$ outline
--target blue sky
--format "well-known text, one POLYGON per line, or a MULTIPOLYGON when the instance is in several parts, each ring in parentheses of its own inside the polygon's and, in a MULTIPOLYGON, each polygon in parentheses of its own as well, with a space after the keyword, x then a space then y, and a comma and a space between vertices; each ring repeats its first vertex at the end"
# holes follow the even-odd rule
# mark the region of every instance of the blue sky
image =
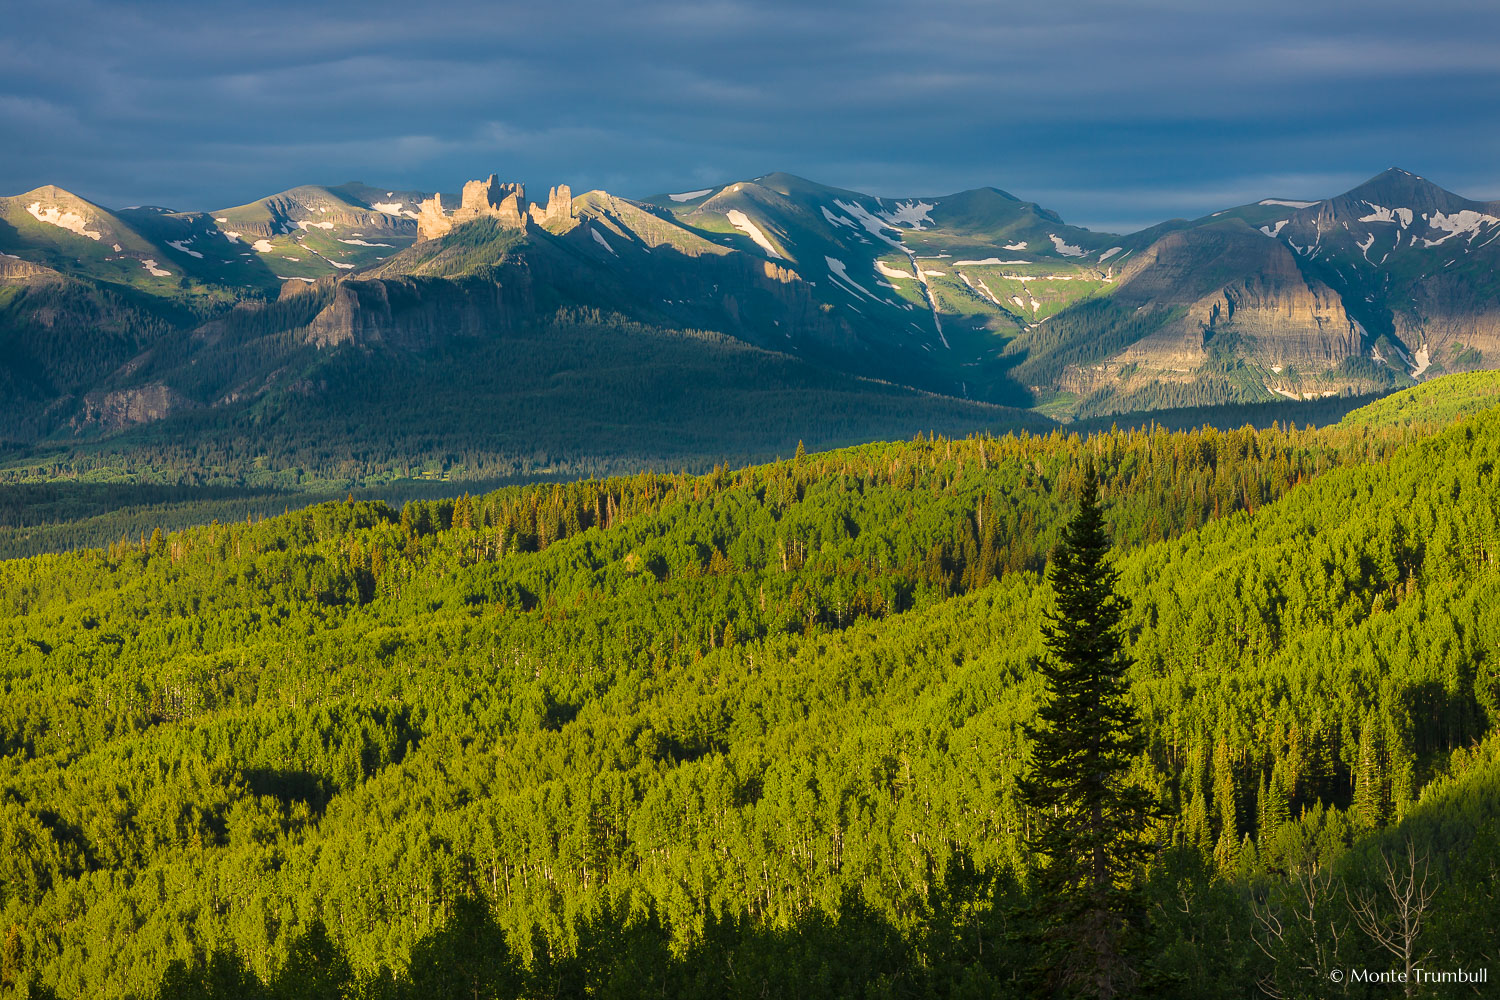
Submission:
POLYGON ((146 203, 198 209, 227 207, 297 184, 363 180, 374 185, 454 190, 467 178, 495 172, 537 188, 560 182, 632 196, 695 188, 780 170, 881 195, 932 195, 989 184, 1055 209, 1072 223, 1119 232, 1270 196, 1314 198, 1337 193, 1393 164, 1474 198, 1500 198, 1500 5, 1490 0, 1240 2, 1132 0, 847 2, 431 3, 180 3, 11 0, 0 45, 0 127, 9 140, 0 160, 0 193, 56 183, 110 206, 146 203))

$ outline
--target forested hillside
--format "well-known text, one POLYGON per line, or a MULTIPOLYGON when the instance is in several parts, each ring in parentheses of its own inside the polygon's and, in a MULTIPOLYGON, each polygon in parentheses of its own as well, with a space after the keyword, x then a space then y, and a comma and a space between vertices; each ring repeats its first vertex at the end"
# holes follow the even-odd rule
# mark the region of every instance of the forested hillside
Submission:
POLYGON ((1030 869, 1017 777, 1025 765, 1049 592, 1039 576, 1089 460, 1098 466, 1130 615, 1133 692, 1149 741, 1136 775, 1164 807, 1157 861, 1142 875, 1150 927, 1142 951, 1153 996, 1367 995, 1327 977, 1332 968, 1392 965, 1352 912, 1411 843, 1436 886, 1418 942, 1434 968, 1482 967, 1490 961, 1500 862, 1500 665, 1500 410, 1433 406, 1434 420, 1353 419, 1329 428, 916 439, 808 455, 750 468, 533 485, 438 501, 329 503, 282 516, 122 538, 103 549, 0 562, 0 983, 15 996, 564 996, 1011 996, 1031 988, 1023 931, 1030 869))

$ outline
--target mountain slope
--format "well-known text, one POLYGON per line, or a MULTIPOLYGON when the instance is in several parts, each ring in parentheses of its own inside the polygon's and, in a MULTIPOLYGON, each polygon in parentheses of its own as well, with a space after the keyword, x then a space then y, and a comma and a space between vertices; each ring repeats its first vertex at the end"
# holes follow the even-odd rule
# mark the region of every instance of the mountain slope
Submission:
POLYGON ((418 242, 422 193, 351 184, 296 187, 235 208, 191 213, 143 206, 111 212, 53 187, 0 201, 0 388, 14 404, 6 433, 25 441, 96 436, 186 412, 286 400, 285 386, 308 383, 301 351, 428 351, 440 344, 547 325, 559 310, 589 310, 662 330, 709 330, 847 376, 876 379, 955 397, 1084 417, 1156 408, 1249 404, 1384 392, 1443 371, 1480 367, 1500 357, 1500 206, 1464 200, 1404 171, 1389 171, 1345 194, 1319 202, 1276 198, 1120 237, 1067 226, 1056 213, 992 187, 933 197, 879 198, 781 173, 634 202, 599 190, 568 199, 555 188, 547 223, 487 216, 418 242))
POLYGON ((166 253, 120 216, 60 188, 48 185, 13 197, 0 197, 0 252, 41 264, 66 274, 91 277, 154 291, 170 291, 178 288, 180 274, 165 266, 166 253))
POLYGON ((1385 361, 1420 376, 1430 371, 1461 370, 1500 362, 1500 203, 1467 200, 1415 175, 1393 168, 1340 196, 1296 211, 1270 229, 1305 261, 1304 266, 1338 289, 1376 340, 1385 361))
POLYGON ((355 181, 338 187, 301 186, 243 205, 211 212, 214 224, 243 240, 278 277, 307 279, 376 264, 411 244, 416 240, 418 207, 426 193, 375 189, 355 181))
MULTIPOLYGON (((1066 319, 1070 345, 1093 344, 1093 350, 1069 349, 1085 363, 1039 364, 1029 355, 1023 376, 1044 368, 1046 385, 1072 394, 1080 413, 1103 413, 1171 402, 1249 401, 1276 396, 1303 398, 1387 389, 1447 371, 1475 369, 1500 360, 1500 204, 1466 200, 1408 172, 1393 168, 1342 195, 1316 202, 1271 198, 1191 222, 1169 224, 1125 241, 1150 240, 1126 262, 1112 293, 1148 313, 1176 307, 1178 314, 1151 330, 1136 321, 1133 338, 1124 344, 1107 310, 1078 310, 1066 319)), ((1024 337, 1010 350, 1026 356, 1024 337)))
MULTIPOLYGON (((469 477, 701 464, 720 458, 791 453, 799 440, 824 445, 939 430, 954 434, 984 427, 1050 427, 1043 417, 859 378, 729 337, 639 322, 606 310, 620 294, 615 270, 590 266, 580 247, 596 246, 579 228, 562 236, 508 231, 477 221, 412 248, 369 276, 287 284, 276 302, 248 301, 190 331, 169 336, 100 388, 82 417, 98 430, 127 430, 103 442, 44 452, 48 466, 162 472, 185 467, 212 481, 283 485, 306 476, 341 482, 411 476, 435 464, 446 474, 469 477)), ((724 268, 764 267, 739 255, 706 255, 724 268)), ((766 290, 766 308, 793 308, 766 290)))

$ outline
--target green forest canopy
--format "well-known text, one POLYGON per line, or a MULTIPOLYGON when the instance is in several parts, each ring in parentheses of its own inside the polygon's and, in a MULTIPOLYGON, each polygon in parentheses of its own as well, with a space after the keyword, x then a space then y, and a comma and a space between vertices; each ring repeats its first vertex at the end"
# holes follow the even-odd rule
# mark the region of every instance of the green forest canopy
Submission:
MULTIPOLYGON (((1007 922, 1025 896, 1029 863, 1015 782, 1026 755, 1047 601, 1038 574, 1072 503, 1085 459, 1100 467, 1124 591, 1132 603, 1133 694, 1148 734, 1136 777, 1175 817, 1157 834, 1168 848, 1148 874, 1153 975, 1162 996, 1255 996, 1265 976, 1288 985, 1313 952, 1329 960, 1328 923, 1297 924, 1286 906, 1311 876, 1375 886, 1377 852, 1411 838, 1441 877, 1423 945, 1451 966, 1482 964, 1494 912, 1500 711, 1500 409, 1439 422, 1351 420, 1330 428, 919 439, 864 446, 705 476, 646 474, 411 503, 337 502, 267 519, 120 539, 107 548, 0 562, 0 975, 9 989, 67 997, 290 989, 311 948, 347 961, 347 978, 370 993, 441 991, 455 974, 500 996, 604 982, 623 994, 759 995, 768 984, 830 993, 980 994, 1019 990, 1007 922), (1270 910, 1307 933, 1256 944, 1270 910)), ((1338 962, 1389 965, 1345 917, 1338 962)))

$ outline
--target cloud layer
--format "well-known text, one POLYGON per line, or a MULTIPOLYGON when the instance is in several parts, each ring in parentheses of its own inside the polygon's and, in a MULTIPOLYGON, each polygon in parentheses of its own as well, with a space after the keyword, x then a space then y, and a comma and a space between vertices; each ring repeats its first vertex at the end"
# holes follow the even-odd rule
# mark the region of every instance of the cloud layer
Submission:
POLYGON ((107 204, 155 203, 191 209, 234 205, 298 183, 365 182, 430 190, 493 171, 538 186, 561 182, 634 196, 693 188, 780 169, 879 194, 935 194, 989 183, 1053 208, 1076 223, 1121 231, 1268 196, 1315 197, 1336 193, 1390 165, 1401 165, 1471 197, 1500 197, 1500 8, 1487 0, 1223 3, 1218 0, 1080 0, 1042 5, 988 0, 806 2, 716 0, 619 3, 560 0, 548 4, 214 3, 23 0, 7 11, 8 32, 0 40, 0 126, 10 147, 0 161, 0 193, 54 182, 107 204))

